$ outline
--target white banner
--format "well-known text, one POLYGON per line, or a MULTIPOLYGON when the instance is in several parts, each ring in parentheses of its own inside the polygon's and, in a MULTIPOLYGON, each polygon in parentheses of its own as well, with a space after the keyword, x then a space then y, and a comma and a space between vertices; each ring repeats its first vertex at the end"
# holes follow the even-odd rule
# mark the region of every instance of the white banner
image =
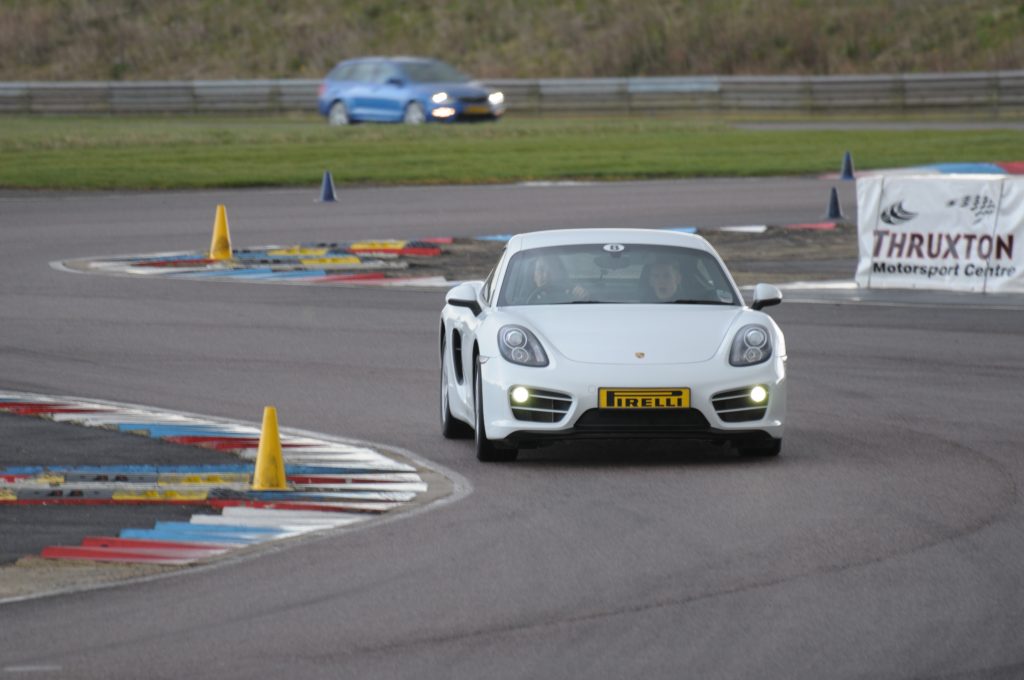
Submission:
POLYGON ((986 175, 982 176, 874 176, 857 180, 859 257, 856 279, 859 286, 873 288, 911 288, 982 292, 1024 292, 1024 178, 986 175))

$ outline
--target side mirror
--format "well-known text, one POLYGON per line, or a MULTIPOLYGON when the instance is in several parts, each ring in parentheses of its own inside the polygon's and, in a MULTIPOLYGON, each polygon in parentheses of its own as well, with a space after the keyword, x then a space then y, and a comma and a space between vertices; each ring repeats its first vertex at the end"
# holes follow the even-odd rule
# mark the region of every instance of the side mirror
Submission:
POLYGON ((766 307, 780 304, 783 298, 782 293, 777 287, 769 284, 761 283, 755 286, 753 301, 751 308, 755 310, 760 310, 766 307))
POLYGON ((463 282, 455 286, 447 293, 445 298, 446 304, 453 306, 468 308, 475 316, 479 316, 482 310, 479 299, 480 290, 482 289, 483 283, 479 281, 463 282))

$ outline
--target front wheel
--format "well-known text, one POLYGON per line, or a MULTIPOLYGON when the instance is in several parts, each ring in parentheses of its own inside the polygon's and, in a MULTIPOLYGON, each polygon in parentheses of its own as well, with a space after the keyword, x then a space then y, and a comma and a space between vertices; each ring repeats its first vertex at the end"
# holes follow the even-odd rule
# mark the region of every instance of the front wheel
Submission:
POLYGON ((474 371, 474 439, 476 455, 480 462, 511 462, 517 458, 518 452, 516 448, 497 448, 492 441, 487 438, 484 413, 481 370, 478 362, 474 371))
POLYGON ((454 418, 450 410, 448 372, 448 363, 446 347, 442 345, 442 351, 440 385, 440 415, 442 435, 447 439, 460 439, 469 437, 472 432, 470 426, 454 418))
POLYGON ((737 446, 737 450, 741 456, 751 458, 768 458, 778 456, 781 450, 782 439, 771 439, 769 442, 756 444, 757 445, 748 444, 737 446))
POLYGON ((345 104, 340 101, 336 101, 331 106, 328 112, 328 121, 330 125, 340 126, 350 124, 350 119, 345 104))
POLYGON ((426 120, 426 115, 423 105, 418 102, 410 102, 405 108, 403 116, 403 123, 411 125, 418 125, 424 123, 426 120))

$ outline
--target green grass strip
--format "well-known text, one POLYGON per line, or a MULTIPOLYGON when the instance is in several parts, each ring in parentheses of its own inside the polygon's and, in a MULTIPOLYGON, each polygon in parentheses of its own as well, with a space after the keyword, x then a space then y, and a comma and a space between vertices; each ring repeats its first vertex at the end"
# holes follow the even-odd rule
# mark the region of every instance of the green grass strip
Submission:
POLYGON ((40 189, 174 189, 228 187, 316 185, 327 169, 338 184, 423 184, 498 183, 537 180, 623 180, 682 177, 804 175, 838 171, 844 150, 851 150, 858 170, 944 162, 1024 160, 1024 134, 1012 129, 796 131, 792 130, 744 130, 722 123, 674 118, 506 119, 494 124, 405 126, 365 124, 333 129, 316 116, 247 117, 206 117, 10 116, 0 119, 0 187, 40 189))

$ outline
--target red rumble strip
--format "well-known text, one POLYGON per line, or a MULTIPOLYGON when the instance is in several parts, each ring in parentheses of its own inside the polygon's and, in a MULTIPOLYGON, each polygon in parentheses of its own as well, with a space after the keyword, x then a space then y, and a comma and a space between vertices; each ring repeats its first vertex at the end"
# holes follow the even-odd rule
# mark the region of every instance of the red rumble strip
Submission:
POLYGON ((67 404, 53 403, 9 402, 0 402, 0 411, 8 412, 18 415, 30 416, 35 415, 41 415, 51 413, 98 413, 111 412, 107 409, 80 407, 67 404))

